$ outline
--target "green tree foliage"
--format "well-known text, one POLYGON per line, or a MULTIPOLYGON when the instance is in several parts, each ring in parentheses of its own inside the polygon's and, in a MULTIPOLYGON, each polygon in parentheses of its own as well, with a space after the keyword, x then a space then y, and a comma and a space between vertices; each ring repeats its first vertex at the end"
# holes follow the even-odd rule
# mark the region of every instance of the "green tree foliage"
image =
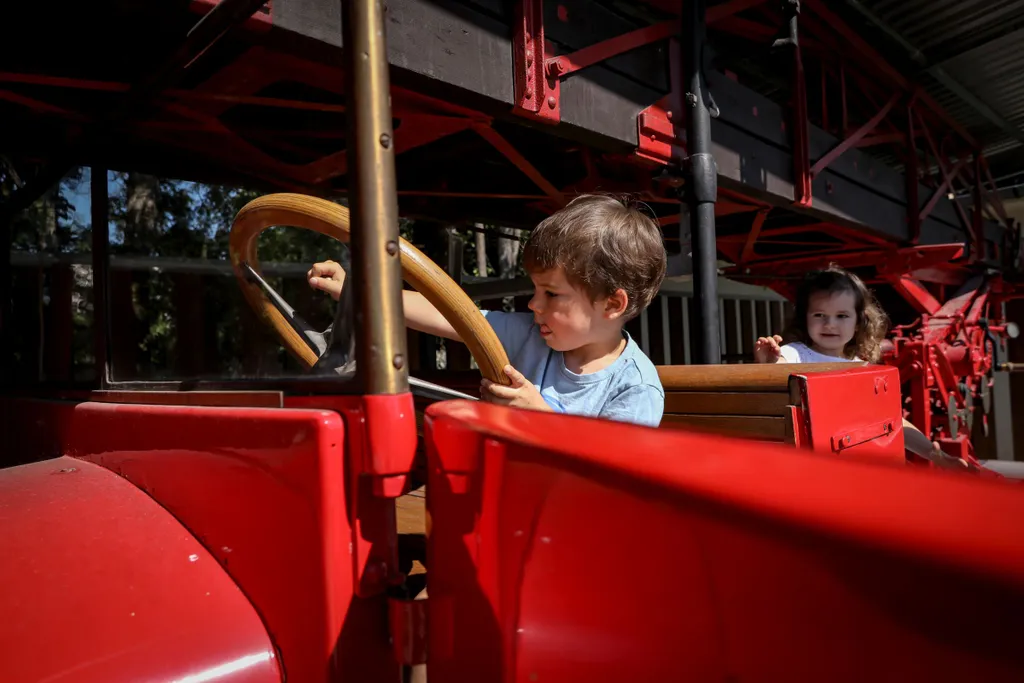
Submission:
MULTIPOLYGON (((287 355, 269 329, 250 312, 229 269, 212 270, 208 264, 228 264, 230 227, 239 209, 262 193, 243 188, 205 185, 133 173, 108 174, 108 230, 112 260, 110 316, 115 380, 302 374, 303 369, 287 355)), ((77 169, 14 220, 13 249, 22 252, 41 252, 75 264, 74 365, 80 378, 92 365, 93 336, 92 319, 91 226, 89 206, 91 170, 77 169)), ((261 234, 257 250, 267 281, 313 325, 323 330, 333 318, 333 301, 307 288, 304 270, 314 262, 331 258, 349 266, 347 246, 311 231, 279 226, 261 234)), ((20 318, 35 321, 27 324, 16 346, 24 359, 39 360, 48 335, 46 320, 47 294, 55 267, 51 263, 41 268, 18 268, 14 276, 20 281, 20 318)), ((486 236, 487 272, 479 272, 474 230, 468 226, 458 226, 464 276, 522 275, 516 263, 509 273, 507 240, 501 240, 497 226, 477 226, 486 236)), ((400 234, 441 264, 446 264, 447 240, 444 225, 401 219, 400 234)), ((5 175, 0 180, 6 195, 11 180, 5 175)), ((25 378, 35 379, 35 368, 24 369, 25 378)))

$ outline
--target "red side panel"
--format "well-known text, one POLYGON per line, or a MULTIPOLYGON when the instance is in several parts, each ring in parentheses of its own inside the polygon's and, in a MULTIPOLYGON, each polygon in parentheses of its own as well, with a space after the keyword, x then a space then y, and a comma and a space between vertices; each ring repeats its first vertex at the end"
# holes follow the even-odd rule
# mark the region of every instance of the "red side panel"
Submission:
POLYGON ((348 680, 366 681, 397 680, 398 666, 388 645, 386 603, 382 595, 362 600, 354 595, 354 547, 368 546, 366 556, 374 556, 373 544, 386 542, 352 520, 348 496, 370 486, 370 481, 352 481, 343 461, 348 437, 340 414, 325 410, 129 405, 85 403, 77 407, 69 445, 73 453, 119 473, 159 502, 200 540, 256 606, 278 650, 288 680, 309 683, 348 680))
POLYGON ((803 412, 809 422, 809 447, 817 453, 825 455, 839 455, 883 461, 901 465, 906 463, 902 421, 902 404, 898 369, 890 367, 868 366, 835 372, 798 375, 791 379, 800 389, 803 412))
POLYGON ((5 681, 59 681, 65 683, 136 681, 193 681, 258 682, 282 680, 275 651, 255 609, 214 559, 173 516, 127 481, 96 465, 64 457, 0 471, 0 677, 5 681))
POLYGON ((1024 544, 1017 542, 1024 501, 1018 486, 842 458, 824 458, 794 450, 727 439, 449 401, 429 407, 426 425, 429 465, 430 683, 457 681, 685 681, 804 682, 1024 680, 1024 544))

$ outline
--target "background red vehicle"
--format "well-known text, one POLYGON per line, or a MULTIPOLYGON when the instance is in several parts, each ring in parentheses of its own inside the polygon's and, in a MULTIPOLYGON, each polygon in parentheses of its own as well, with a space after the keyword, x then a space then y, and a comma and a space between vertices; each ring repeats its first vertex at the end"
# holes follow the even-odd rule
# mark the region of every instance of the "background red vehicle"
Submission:
MULTIPOLYGON (((114 1, 54 14, 38 6, 18 6, 0 31, 2 210, 3 465, 0 475, 1 672, 12 680, 392 680, 427 662, 432 680, 823 679, 1019 679, 1023 558, 1012 541, 1024 501, 1006 480, 932 471, 903 451, 904 415, 955 456, 1011 456, 1007 343, 1021 265, 1019 228, 998 181, 1017 173, 1014 127, 937 65, 912 84, 893 56, 908 40, 869 3, 660 2, 353 2, 225 0, 127 7, 114 1), (482 406, 457 390, 497 376, 506 357, 476 306, 521 292, 514 270, 488 267, 488 245, 505 260, 518 235, 580 191, 637 193, 660 219, 671 256, 667 285, 631 331, 658 365, 667 398, 661 430, 482 406), (756 336, 779 330, 796 276, 832 261, 863 274, 897 324, 885 366, 760 366, 747 363, 756 336), (467 341, 468 353, 406 334, 398 308, 402 278, 433 300, 467 341), (313 257, 336 253, 347 239, 353 283, 335 312, 295 285, 313 257), (478 234, 476 274, 467 274, 458 232, 478 234)), ((964 62, 1007 41, 1014 23, 980 11, 975 39, 957 29, 952 6, 935 17, 964 62)))

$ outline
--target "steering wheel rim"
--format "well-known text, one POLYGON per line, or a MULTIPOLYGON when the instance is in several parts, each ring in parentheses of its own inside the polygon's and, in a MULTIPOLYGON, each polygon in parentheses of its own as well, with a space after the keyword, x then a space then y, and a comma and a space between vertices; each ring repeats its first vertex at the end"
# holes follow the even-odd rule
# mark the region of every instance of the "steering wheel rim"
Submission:
MULTIPOLYGON (((317 232, 347 243, 350 231, 349 212, 347 208, 320 198, 290 193, 279 193, 260 197, 247 203, 236 216, 231 229, 229 244, 229 253, 236 280, 250 306, 264 322, 271 326, 287 350, 309 369, 319 359, 257 284, 247 278, 242 268, 244 264, 261 274, 257 253, 257 237, 266 229, 277 226, 299 227, 317 232)), ((403 278, 437 308, 464 341, 478 365, 482 376, 499 384, 510 384, 503 370, 508 361, 505 351, 489 323, 465 292, 438 266, 417 248, 400 236, 399 241, 403 278)))

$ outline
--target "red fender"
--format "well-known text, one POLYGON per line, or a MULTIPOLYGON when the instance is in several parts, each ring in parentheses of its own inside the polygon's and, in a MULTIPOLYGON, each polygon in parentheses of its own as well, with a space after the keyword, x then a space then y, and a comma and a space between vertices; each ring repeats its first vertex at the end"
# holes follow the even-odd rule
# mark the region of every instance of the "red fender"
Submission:
POLYGON ((111 471, 81 460, 64 457, 0 471, 0 670, 5 681, 117 682, 139 680, 261 682, 282 680, 277 655, 258 614, 220 565, 178 521, 143 492, 111 471))

